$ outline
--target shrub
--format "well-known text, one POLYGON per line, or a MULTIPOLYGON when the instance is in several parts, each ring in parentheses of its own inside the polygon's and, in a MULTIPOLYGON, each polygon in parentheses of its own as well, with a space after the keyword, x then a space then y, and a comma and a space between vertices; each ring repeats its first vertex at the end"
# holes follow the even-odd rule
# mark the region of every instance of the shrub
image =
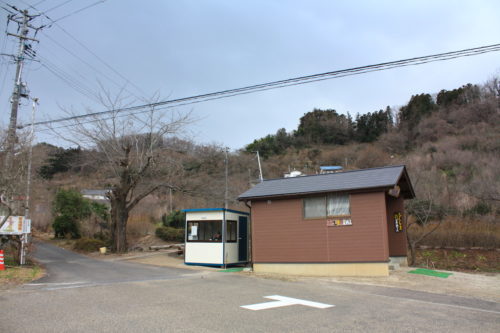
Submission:
POLYGON ((66 190, 62 189, 57 192, 55 199, 53 203, 53 208, 54 212, 58 215, 65 215, 75 220, 80 220, 87 217, 91 215, 92 210, 90 201, 84 198, 78 191, 72 190, 66 190))
POLYGON ((162 226, 162 227, 157 228, 155 233, 157 237, 158 237, 165 241, 169 241, 182 242, 184 241, 184 229, 180 229, 169 227, 162 226))
POLYGON ((74 249, 86 252, 94 252, 99 250, 99 248, 104 247, 106 246, 106 242, 102 241, 104 240, 89 238, 81 238, 75 242, 74 249))
POLYGON ((77 222, 73 219, 65 215, 61 215, 56 217, 52 225, 54 230, 55 236, 57 238, 61 238, 70 237, 75 239, 80 237, 80 234, 77 222))
POLYGON ((179 210, 174 210, 168 215, 163 215, 162 218, 162 222, 163 226, 167 227, 178 228, 184 228, 185 222, 185 213, 179 210))
POLYGON ((478 202, 475 206, 471 208, 464 211, 463 214, 465 216, 472 216, 479 215, 483 216, 491 213, 492 211, 491 207, 488 203, 484 202, 478 202))

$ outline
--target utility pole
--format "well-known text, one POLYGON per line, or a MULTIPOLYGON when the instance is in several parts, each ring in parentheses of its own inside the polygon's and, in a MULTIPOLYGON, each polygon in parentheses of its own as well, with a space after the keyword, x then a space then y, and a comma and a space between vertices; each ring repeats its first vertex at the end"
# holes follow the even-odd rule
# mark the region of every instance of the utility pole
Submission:
POLYGON ((27 182, 25 202, 25 211, 24 215, 26 219, 30 218, 30 202, 31 184, 32 162, 33 147, 34 135, 34 128, 35 116, 36 106, 38 103, 38 98, 33 98, 32 110, 31 123, 29 139, 28 167, 27 172, 27 182))
POLYGON ((263 182, 263 177, 261 163, 260 158, 259 151, 256 151, 257 158, 258 162, 259 172, 259 176, 260 182, 263 182))
MULTIPOLYGON (((31 124, 29 140, 28 168, 27 173, 27 184, 25 202, 25 211, 24 215, 25 223, 29 223, 26 220, 30 219, 30 204, 31 182, 32 158, 33 149, 34 129, 35 116, 36 106, 38 103, 38 98, 33 98, 32 111, 31 124)), ((21 236, 20 265, 25 265, 26 263, 27 245, 29 241, 29 234, 24 232, 21 236)))
POLYGON ((33 58, 35 53, 27 42, 29 40, 39 42, 36 39, 28 37, 29 29, 39 30, 28 23, 37 16, 31 16, 27 10, 20 10, 13 6, 8 6, 12 9, 18 12, 20 14, 12 14, 8 15, 8 20, 18 23, 19 33, 17 34, 7 32, 7 35, 15 37, 19 39, 18 53, 14 57, 16 65, 16 70, 13 93, 11 99, 11 112, 6 144, 6 156, 4 168, 10 168, 12 163, 12 158, 14 153, 14 149, 17 139, 16 132, 17 120, 20 98, 23 97, 28 98, 28 93, 25 85, 22 81, 22 74, 25 58, 25 54, 31 55, 33 58))
POLYGON ((227 209, 228 209, 228 149, 230 149, 226 147, 225 150, 225 185, 224 204, 224 208, 227 209))

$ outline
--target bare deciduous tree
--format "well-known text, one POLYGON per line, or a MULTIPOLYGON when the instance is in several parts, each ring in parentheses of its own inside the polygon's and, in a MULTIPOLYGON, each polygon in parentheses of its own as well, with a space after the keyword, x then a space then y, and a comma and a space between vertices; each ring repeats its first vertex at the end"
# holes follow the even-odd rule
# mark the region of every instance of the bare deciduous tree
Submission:
MULTIPOLYGON (((188 113, 182 113, 169 109, 168 113, 157 110, 152 106, 144 111, 134 113, 121 111, 112 111, 105 115, 91 115, 85 118, 74 118, 75 123, 66 133, 53 129, 59 136, 68 141, 91 150, 93 163, 97 164, 103 177, 104 184, 109 190, 108 194, 111 204, 111 228, 112 250, 116 252, 127 252, 127 240, 126 235, 128 218, 131 210, 145 197, 162 187, 177 188, 181 169, 175 159, 170 156, 164 144, 164 139, 169 136, 178 135, 191 120, 188 113)), ((119 110, 127 106, 120 92, 114 98, 110 93, 105 91, 101 97, 102 104, 109 110, 119 110)))
POLYGON ((406 208, 406 214, 404 219, 408 248, 410 256, 408 264, 412 267, 415 263, 416 259, 416 246, 428 236, 438 229, 445 217, 445 210, 440 206, 435 204, 429 195, 428 199, 414 199, 409 202, 406 208), (410 230, 414 228, 429 226, 433 223, 433 227, 417 236, 411 234, 410 230), (412 219, 409 219, 411 215, 412 219))
MULTIPOLYGON (((24 215, 26 188, 26 182, 28 159, 28 153, 29 141, 26 133, 20 132, 17 133, 17 139, 12 152, 7 151, 6 136, 6 131, 1 131, 0 136, 0 163, 3 167, 0 170, 0 213, 3 217, 0 221, 0 228, 5 224, 10 216, 15 215, 24 215), (9 159, 9 163, 4 163, 7 158, 9 159)), ((0 236, 0 249, 10 243, 15 258, 18 262, 20 258, 21 242, 20 236, 14 235, 0 236)))

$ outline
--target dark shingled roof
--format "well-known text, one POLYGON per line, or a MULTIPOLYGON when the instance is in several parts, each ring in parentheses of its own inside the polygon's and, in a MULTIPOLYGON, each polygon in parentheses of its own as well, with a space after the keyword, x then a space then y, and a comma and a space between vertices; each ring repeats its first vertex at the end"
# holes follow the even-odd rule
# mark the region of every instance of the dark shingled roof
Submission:
POLYGON ((404 165, 375 168, 349 171, 325 174, 297 177, 266 180, 256 185, 239 196, 237 200, 248 200, 260 198, 268 198, 282 196, 294 196, 305 194, 328 192, 335 192, 379 188, 391 188, 399 184, 402 193, 405 198, 413 198, 415 195, 405 167, 404 165))

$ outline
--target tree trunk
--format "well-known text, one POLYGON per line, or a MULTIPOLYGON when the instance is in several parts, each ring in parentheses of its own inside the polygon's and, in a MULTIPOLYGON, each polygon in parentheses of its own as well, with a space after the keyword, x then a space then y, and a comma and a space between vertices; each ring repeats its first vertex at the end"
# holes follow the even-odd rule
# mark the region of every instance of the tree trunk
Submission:
POLYGON ((125 200, 116 200, 112 205, 111 217, 112 221, 111 235, 112 241, 112 252, 122 253, 127 252, 127 248, 126 229, 129 213, 128 209, 127 209, 125 200))
POLYGON ((416 261, 416 244, 413 242, 408 242, 409 256, 408 261, 408 265, 410 266, 414 266, 416 261))

